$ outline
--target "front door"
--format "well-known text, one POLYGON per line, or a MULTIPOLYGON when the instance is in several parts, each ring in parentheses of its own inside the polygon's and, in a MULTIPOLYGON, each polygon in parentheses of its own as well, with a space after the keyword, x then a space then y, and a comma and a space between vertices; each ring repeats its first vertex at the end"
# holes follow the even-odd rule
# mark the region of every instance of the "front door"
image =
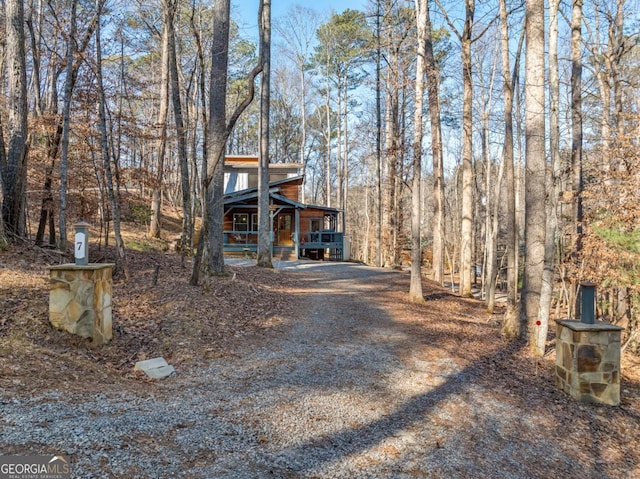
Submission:
POLYGON ((293 215, 289 213, 280 213, 277 217, 277 232, 276 237, 277 241, 277 245, 284 246, 293 246, 293 215))

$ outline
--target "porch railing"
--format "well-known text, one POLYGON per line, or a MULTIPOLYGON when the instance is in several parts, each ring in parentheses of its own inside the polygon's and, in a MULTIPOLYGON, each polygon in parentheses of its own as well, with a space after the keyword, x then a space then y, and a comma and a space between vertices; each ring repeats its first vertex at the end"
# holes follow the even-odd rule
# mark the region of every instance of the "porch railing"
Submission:
MULTIPOLYGON (((302 233, 299 245, 299 249, 318 250, 328 250, 330 260, 343 261, 343 239, 344 233, 340 232, 313 232, 311 233, 302 233)), ((224 235, 223 244, 226 251, 239 251, 248 250, 253 252, 257 252, 258 236, 258 232, 254 231, 224 231, 224 235)))
POLYGON ((309 233, 303 234, 300 244, 300 249, 321 250, 329 250, 329 259, 339 261, 343 261, 343 247, 344 249, 343 239, 344 233, 340 232, 313 232, 309 233))
POLYGON ((231 251, 235 250, 240 251, 246 248, 255 251, 257 247, 258 239, 258 233, 254 231, 224 231, 223 236, 223 242, 224 248, 231 251))

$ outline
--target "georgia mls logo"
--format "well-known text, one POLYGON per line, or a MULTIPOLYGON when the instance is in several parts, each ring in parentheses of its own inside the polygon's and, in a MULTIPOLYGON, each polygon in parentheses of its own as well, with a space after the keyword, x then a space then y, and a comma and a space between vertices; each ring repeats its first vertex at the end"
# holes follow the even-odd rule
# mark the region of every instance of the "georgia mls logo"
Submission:
POLYGON ((70 479, 70 467, 67 459, 63 456, 0 456, 0 479, 70 479))

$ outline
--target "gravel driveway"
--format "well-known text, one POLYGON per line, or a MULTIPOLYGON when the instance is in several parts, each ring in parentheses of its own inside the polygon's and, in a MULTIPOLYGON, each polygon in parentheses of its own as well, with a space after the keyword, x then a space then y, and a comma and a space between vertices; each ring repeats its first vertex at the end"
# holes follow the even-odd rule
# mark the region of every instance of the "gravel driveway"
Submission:
POLYGON ((300 305, 299 318, 251 340, 236 354, 217 358, 195 368, 138 393, 113 391, 89 398, 50 392, 31 399, 0 399, 0 446, 15 451, 48 451, 71 456, 73 478, 131 478, 464 478, 601 477, 592 451, 581 452, 560 430, 541 441, 535 439, 558 427, 556 420, 539 408, 524 410, 521 401, 493 388, 489 380, 475 380, 479 372, 446 349, 427 355, 425 341, 391 316, 392 305, 379 303, 380 292, 392 286, 401 273, 348 264, 300 264, 285 267, 300 277, 300 286, 290 299, 300 305))

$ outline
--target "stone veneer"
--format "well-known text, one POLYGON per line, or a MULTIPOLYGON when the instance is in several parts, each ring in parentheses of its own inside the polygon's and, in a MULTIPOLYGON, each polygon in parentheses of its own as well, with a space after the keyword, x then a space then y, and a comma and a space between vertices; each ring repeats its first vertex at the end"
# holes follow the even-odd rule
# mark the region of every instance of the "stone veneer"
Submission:
POLYGON ((85 338, 92 338, 94 343, 99 344, 109 341, 112 337, 112 272, 113 264, 91 264, 85 265, 65 264, 57 266, 50 267, 50 286, 49 319, 53 326, 85 338))
POLYGON ((614 405, 618 405, 620 401, 620 376, 621 332, 623 328, 602 322, 591 324, 567 320, 556 321, 556 359, 555 378, 557 386, 578 401, 614 405))

